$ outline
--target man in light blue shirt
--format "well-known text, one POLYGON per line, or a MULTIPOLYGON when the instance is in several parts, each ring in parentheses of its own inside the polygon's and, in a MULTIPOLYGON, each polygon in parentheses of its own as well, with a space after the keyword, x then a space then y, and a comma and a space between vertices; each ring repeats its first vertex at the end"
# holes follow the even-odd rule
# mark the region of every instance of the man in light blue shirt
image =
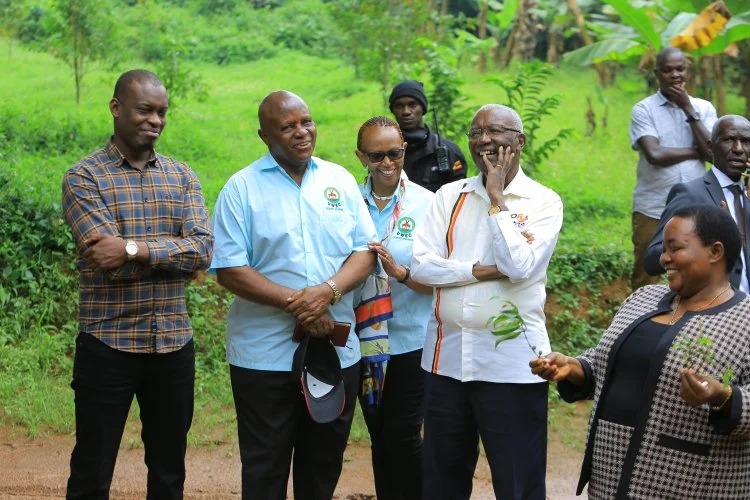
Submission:
POLYGON ((660 87, 656 93, 640 101, 633 107, 629 133, 631 146, 639 153, 636 185, 633 192, 632 225, 632 239, 634 250, 634 265, 631 277, 631 286, 634 290, 644 285, 656 283, 658 279, 649 276, 644 269, 644 259, 649 242, 657 230, 670 188, 676 184, 690 181, 701 177, 705 172, 705 161, 711 161, 711 153, 708 143, 710 131, 717 119, 716 111, 710 102, 688 95, 685 86, 687 75, 687 61, 685 55, 678 49, 669 46, 657 55, 654 72, 660 87))
POLYGON ((290 370, 297 345, 291 338, 296 324, 300 323, 314 336, 322 337, 331 333, 334 321, 354 323, 352 292, 374 268, 375 257, 366 244, 378 236, 353 176, 342 167, 312 156, 317 132, 307 105, 297 95, 279 90, 266 96, 259 106, 260 135, 270 152, 233 176, 220 193, 215 210, 216 249, 212 261, 219 283, 237 296, 228 314, 227 354, 237 415, 242 471, 243 498, 285 499, 291 459, 294 455, 294 497, 298 499, 331 499, 336 487, 351 424, 358 386, 360 350, 356 336, 351 330, 346 346, 338 348, 346 391, 346 404, 340 417, 327 425, 313 422, 307 412, 298 377, 290 370))

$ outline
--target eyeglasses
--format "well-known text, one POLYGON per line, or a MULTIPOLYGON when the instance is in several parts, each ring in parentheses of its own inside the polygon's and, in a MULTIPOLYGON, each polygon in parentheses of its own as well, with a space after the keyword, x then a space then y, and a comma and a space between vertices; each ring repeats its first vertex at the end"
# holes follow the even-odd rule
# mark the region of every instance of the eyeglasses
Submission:
POLYGON ((490 137, 495 137, 500 136, 507 132, 523 133, 519 130, 515 129, 506 127, 498 126, 491 126, 486 128, 470 129, 467 133, 467 137, 471 140, 479 138, 485 133, 490 137))
POLYGON ((400 159, 404 156, 405 148, 395 148, 385 152, 364 152, 368 159, 372 163, 378 163, 383 162, 386 156, 393 161, 400 159))

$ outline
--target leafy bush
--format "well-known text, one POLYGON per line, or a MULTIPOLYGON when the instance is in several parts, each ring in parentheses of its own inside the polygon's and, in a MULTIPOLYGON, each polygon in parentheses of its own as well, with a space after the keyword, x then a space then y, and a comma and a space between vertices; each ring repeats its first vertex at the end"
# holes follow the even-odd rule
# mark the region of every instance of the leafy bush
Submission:
POLYGON ((0 226, 0 302, 3 313, 0 317, 0 345, 14 345, 25 338, 42 332, 53 333, 70 329, 76 316, 75 302, 69 298, 76 295, 77 277, 75 273, 73 260, 74 246, 72 239, 61 217, 59 204, 45 201, 45 194, 16 184, 12 175, 6 172, 0 172, 0 219, 4 221, 0 226))
MULTIPOLYGON (((26 153, 51 153, 58 156, 73 152, 81 153, 89 151, 101 146, 108 136, 103 127, 107 125, 103 123, 101 128, 89 122, 79 114, 68 114, 54 113, 47 109, 25 108, 21 110, 7 106, 0 110, 0 150, 7 151, 16 151, 26 153)), ((6 173, 5 183, 9 180, 6 173)))
POLYGON ((517 111, 523 121, 526 143, 522 153, 524 171, 532 176, 544 160, 561 145, 561 141, 572 136, 574 129, 570 128, 559 129, 551 138, 543 142, 539 138, 537 134, 544 116, 550 115, 560 104, 560 97, 556 95, 542 97, 543 91, 547 85, 547 80, 555 73, 551 66, 535 62, 523 65, 513 78, 509 81, 494 77, 487 78, 501 87, 506 92, 508 105, 517 111))
POLYGON ((586 250, 575 250, 568 248, 558 248, 551 261, 548 272, 548 297, 546 307, 548 330, 553 349, 573 356, 596 344, 622 302, 630 291, 627 279, 632 265, 631 257, 623 251, 613 247, 593 247, 586 250))

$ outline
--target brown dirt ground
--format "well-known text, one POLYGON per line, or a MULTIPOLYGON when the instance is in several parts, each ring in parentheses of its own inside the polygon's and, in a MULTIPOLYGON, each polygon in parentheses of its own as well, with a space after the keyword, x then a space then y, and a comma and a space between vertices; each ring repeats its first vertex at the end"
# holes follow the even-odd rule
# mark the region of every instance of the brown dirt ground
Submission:
MULTIPOLYGON (((73 436, 43 436, 32 440, 24 436, 23 432, 0 426, 0 499, 26 500, 64 497, 69 457, 73 442, 73 436)), ((240 463, 236 442, 208 447, 192 447, 188 449, 185 499, 240 499, 240 463)), ((559 432, 551 432, 548 454, 548 472, 547 477, 548 499, 559 500, 576 498, 574 493, 581 461, 581 442, 574 447, 562 442, 566 438, 559 432)), ((346 451, 344 468, 334 498, 341 500, 375 500, 368 443, 350 443, 346 451)), ((111 492, 111 499, 145 499, 145 485, 146 469, 143 463, 143 450, 123 445, 119 455, 111 492)), ((489 468, 486 461, 482 456, 475 472, 473 500, 493 499, 489 468)), ((129 430, 122 443, 129 443, 139 438, 129 430)), ((577 416, 573 425, 580 426, 585 417, 577 416)), ((290 487, 289 498, 294 498, 290 487)))

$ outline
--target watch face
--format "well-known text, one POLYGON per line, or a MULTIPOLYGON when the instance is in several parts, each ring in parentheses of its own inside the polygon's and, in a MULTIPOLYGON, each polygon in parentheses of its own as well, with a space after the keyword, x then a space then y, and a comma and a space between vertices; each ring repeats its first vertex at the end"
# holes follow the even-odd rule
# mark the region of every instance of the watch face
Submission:
POLYGON ((138 249, 138 248, 137 244, 133 241, 128 241, 125 248, 128 255, 133 257, 137 255, 138 249))

